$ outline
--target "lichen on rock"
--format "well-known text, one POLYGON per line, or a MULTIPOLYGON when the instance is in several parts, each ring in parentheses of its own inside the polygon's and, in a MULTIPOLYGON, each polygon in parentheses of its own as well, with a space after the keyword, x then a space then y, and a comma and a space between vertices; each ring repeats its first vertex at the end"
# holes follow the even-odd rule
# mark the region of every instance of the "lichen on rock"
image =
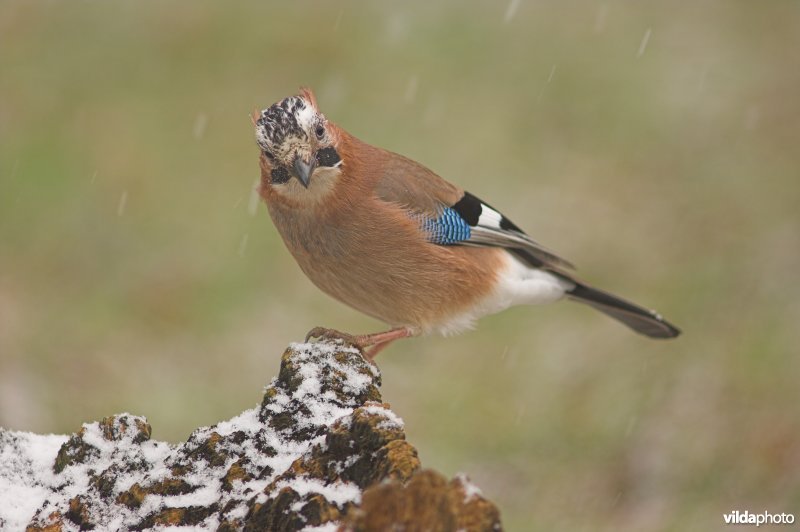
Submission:
POLYGON ((0 529, 37 531, 98 530, 141 530, 179 525, 212 530, 298 530, 322 527, 327 530, 381 530, 394 527, 424 530, 500 530, 498 509, 458 477, 450 482, 436 472, 421 470, 416 449, 406 441, 402 421, 380 397, 380 373, 356 348, 333 341, 311 344, 292 344, 283 355, 279 374, 266 389, 261 405, 216 425, 195 430, 186 442, 176 445, 151 440, 151 427, 144 418, 125 413, 87 424, 71 436, 44 436, 0 430, 0 529))

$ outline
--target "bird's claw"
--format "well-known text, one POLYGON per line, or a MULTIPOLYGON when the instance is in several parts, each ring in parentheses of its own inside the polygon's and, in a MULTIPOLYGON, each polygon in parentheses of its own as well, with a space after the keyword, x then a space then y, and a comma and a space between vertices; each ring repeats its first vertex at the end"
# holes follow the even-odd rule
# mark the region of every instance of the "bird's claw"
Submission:
POLYGON ((332 329, 321 327, 315 327, 309 331, 306 336, 305 341, 308 342, 313 338, 320 340, 340 340, 345 343, 361 348, 362 347, 357 337, 350 334, 332 329))

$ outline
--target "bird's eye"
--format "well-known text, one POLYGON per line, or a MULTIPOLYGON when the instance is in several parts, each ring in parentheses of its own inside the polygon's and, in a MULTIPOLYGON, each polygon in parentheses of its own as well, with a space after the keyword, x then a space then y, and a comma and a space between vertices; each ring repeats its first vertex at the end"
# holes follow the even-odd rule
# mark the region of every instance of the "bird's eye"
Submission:
POLYGON ((315 133, 318 139, 322 139, 324 137, 325 131, 324 127, 322 125, 318 125, 315 130, 315 133))

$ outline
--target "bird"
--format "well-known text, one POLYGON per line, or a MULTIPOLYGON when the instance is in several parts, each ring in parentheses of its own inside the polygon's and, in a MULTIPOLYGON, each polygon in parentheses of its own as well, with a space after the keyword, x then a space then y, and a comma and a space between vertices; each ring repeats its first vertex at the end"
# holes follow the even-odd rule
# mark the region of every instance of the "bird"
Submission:
POLYGON ((394 340, 433 333, 451 335, 473 328, 479 318, 519 305, 548 304, 564 299, 589 305, 646 337, 661 339, 677 337, 681 331, 656 312, 590 285, 574 276, 572 264, 540 244, 492 206, 411 159, 364 142, 325 118, 311 89, 302 87, 298 93, 252 114, 261 174, 258 189, 273 223, 301 270, 319 289, 343 303, 390 326, 388 330, 369 334, 353 335, 315 326, 305 339, 338 338, 356 345, 370 360, 394 340))

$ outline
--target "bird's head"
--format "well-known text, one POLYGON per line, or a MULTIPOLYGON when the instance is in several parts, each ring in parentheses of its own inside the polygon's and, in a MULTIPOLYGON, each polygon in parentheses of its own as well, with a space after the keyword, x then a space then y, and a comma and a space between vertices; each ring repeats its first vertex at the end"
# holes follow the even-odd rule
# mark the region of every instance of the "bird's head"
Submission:
POLYGON ((302 89, 298 95, 285 98, 254 116, 256 140, 263 153, 265 170, 269 170, 269 185, 284 195, 309 195, 309 191, 321 192, 330 187, 333 181, 338 175, 342 160, 336 148, 339 134, 335 126, 327 121, 324 115, 318 109, 314 95, 309 89, 302 89))

